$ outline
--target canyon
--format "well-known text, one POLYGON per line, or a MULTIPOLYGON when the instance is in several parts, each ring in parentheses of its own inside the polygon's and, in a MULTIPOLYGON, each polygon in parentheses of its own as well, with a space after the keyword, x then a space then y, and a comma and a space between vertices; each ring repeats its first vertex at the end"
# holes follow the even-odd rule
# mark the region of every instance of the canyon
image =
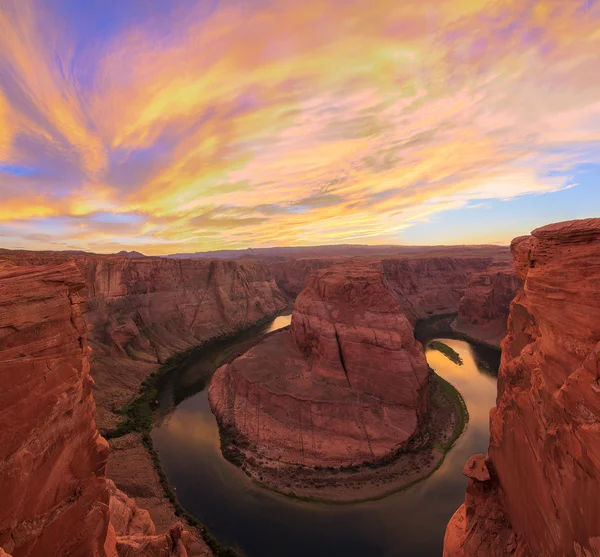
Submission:
MULTIPOLYGON (((427 475, 440 464, 446 452, 433 447, 445 447, 457 435, 461 409, 456 400, 442 394, 435 376, 429 374, 422 347, 413 337, 414 323, 432 314, 445 314, 455 309, 472 274, 486 268, 488 260, 437 258, 336 260, 309 276, 306 286, 296 298, 290 329, 275 333, 215 373, 209 389, 209 401, 221 428, 224 454, 257 481, 281 492, 325 500, 348 500, 380 496, 427 475), (389 465, 385 475, 393 476, 392 485, 380 486, 382 469, 367 475, 365 465, 372 470, 374 465, 389 465), (332 469, 351 469, 343 479, 328 473, 332 469), (430 398, 431 386, 436 397, 430 398), (339 488, 330 489, 327 482, 339 488)), ((302 260, 303 269, 315 269, 314 261, 302 260)))
MULTIPOLYGON (((498 320, 503 296, 482 296, 475 277, 507 263, 508 249, 487 247, 412 249, 409 255, 310 257, 221 260, 201 259, 190 260, 147 257, 0 250, 4 316, 1 339, 9 351, 1 350, 4 384, 12 390, 8 407, 20 408, 0 414, 8 429, 23 427, 23 434, 6 434, 0 443, 8 459, 19 453, 25 461, 3 468, 2 478, 9 478, 15 504, 0 523, 0 545, 14 556, 39 554, 41 546, 73 542, 54 536, 51 524, 75 515, 82 525, 81 550, 67 545, 64 554, 117 555, 169 555, 172 550, 194 555, 211 555, 195 530, 172 526, 177 519, 162 490, 157 472, 139 432, 104 441, 97 430, 111 437, 123 419, 121 410, 139 391, 141 384, 173 355, 243 329, 290 307, 294 297, 309 283, 306 295, 298 295, 292 328, 264 339, 273 359, 294 355, 303 374, 316 372, 338 400, 355 391, 351 412, 374 416, 376 421, 354 420, 356 436, 341 430, 346 414, 328 415, 331 400, 322 401, 329 434, 340 434, 332 455, 297 448, 297 439, 273 419, 272 428, 259 427, 284 447, 269 446, 265 459, 317 465, 353 466, 364 461, 376 463, 419 439, 418 431, 428 407, 426 392, 430 389, 426 365, 411 331, 418 321, 430 316, 457 313, 463 303, 465 316, 478 315, 479 322, 498 320), (43 454, 45 442, 59 448, 56 463, 46 459, 42 465, 54 470, 44 485, 45 503, 31 503, 27 481, 20 465, 38 477, 28 446, 43 454), (43 391, 42 381, 55 381, 51 398, 40 413, 48 424, 36 421, 27 393, 11 385, 22 367, 33 370, 24 374, 43 391), (63 365, 44 344, 61 341, 69 355, 68 370, 55 377, 47 372, 63 365), (411 387, 401 387, 387 380, 386 370, 397 363, 405 371, 411 387), (46 304, 35 301, 45 291, 49 299, 63 300, 53 316, 46 304), (332 318, 319 312, 341 300, 346 300, 332 318), (336 268, 356 277, 340 283, 336 268), (385 407, 388 418, 378 419, 378 408, 385 407), (137 506, 131 496, 144 503, 150 515, 137 506), (71 465, 66 461, 75 450, 79 456, 71 465), (474 309, 479 304, 488 304, 491 311, 474 309), (400 421, 405 427, 400 436, 395 426, 400 421), (357 291, 350 286, 356 279, 362 286, 357 291), (474 301, 470 306, 462 301, 470 296, 474 301), (26 326, 18 321, 29 314, 26 326), (363 327, 365 312, 371 315, 363 327), (363 375, 363 367, 375 372, 363 375), (283 352, 278 339, 285 339, 283 352)), ((290 383, 273 381, 253 393, 233 390, 240 402, 270 391, 283 401, 290 383)), ((258 345, 240 359, 262 361, 258 345)), ((313 438, 315 448, 329 440, 324 434, 313 438)), ((215 393, 225 385, 214 382, 215 393)), ((214 400, 227 396, 224 389, 214 400)), ((418 464, 434 466, 429 460, 418 464)))
POLYGON ((171 356, 213 339, 228 335, 282 310, 288 303, 264 264, 257 261, 195 260, 171 260, 163 258, 142 258, 45 252, 13 252, 5 251, 0 257, 17 265, 48 265, 74 261, 85 281, 83 314, 87 327, 87 337, 92 350, 91 358, 92 374, 97 385, 95 396, 98 409, 97 421, 102 432, 110 431, 122 418, 114 411, 123 406, 138 389, 141 382, 171 356))
POLYGON ((600 527, 598 502, 600 498, 600 319, 600 218, 554 224, 535 230, 531 236, 516 238, 511 245, 517 271, 524 284, 523 291, 512 301, 507 335, 502 344, 502 360, 499 374, 497 403, 490 413, 490 443, 487 457, 479 455, 465 467, 465 475, 470 478, 464 505, 459 508, 447 528, 444 547, 444 557, 530 555, 588 557, 600 555, 600 527))
POLYGON ((512 263, 495 262, 484 271, 473 275, 459 303, 458 314, 452 325, 453 330, 479 342, 485 343, 499 348, 501 342, 506 335, 510 303, 522 289, 522 282, 512 263))

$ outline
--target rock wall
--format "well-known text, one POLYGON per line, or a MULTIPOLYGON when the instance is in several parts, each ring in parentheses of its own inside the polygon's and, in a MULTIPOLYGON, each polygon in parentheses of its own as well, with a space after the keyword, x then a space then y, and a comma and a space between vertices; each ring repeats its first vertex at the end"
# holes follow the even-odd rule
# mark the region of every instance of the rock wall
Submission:
POLYGON ((454 313, 458 311, 459 303, 474 273, 478 273, 486 270, 494 260, 489 257, 430 257, 428 258, 394 258, 381 260, 381 267, 384 275, 397 299, 402 311, 413 323, 428 316, 454 313))
POLYGON ((59 266, 6 268, 0 272, 0 426, 0 546, 14 557, 44 555, 70 555, 83 557, 104 555, 104 544, 108 529, 109 495, 104 477, 109 445, 99 435, 94 422, 94 403, 91 393, 92 380, 89 374, 88 348, 81 308, 83 300, 80 294, 85 284, 75 264, 64 264, 59 266))
POLYGON ((522 282, 515 270, 513 264, 493 264, 484 271, 473 275, 459 304, 458 316, 453 324, 453 329, 473 339, 499 348, 502 340, 506 334, 510 304, 522 287, 522 282))
POLYGON ((312 466, 325 465, 349 465, 386 458, 404 446, 416 432, 419 419, 428 407, 428 369, 421 346, 414 340, 411 324, 402 313, 382 274, 376 267, 352 262, 321 270, 310 278, 307 286, 296 300, 290 330, 274 334, 233 362, 220 368, 213 377, 209 391, 211 406, 221 425, 248 444, 248 453, 271 462, 312 466))
POLYGON ((188 533, 177 527, 167 534, 157 536, 149 515, 107 481, 105 474, 109 446, 98 432, 94 418, 95 406, 92 394, 85 321, 82 314, 84 281, 75 263, 29 267, 2 261, 0 267, 0 494, 0 549, 15 557, 59 556, 72 557, 158 557, 174 555, 187 556, 190 541, 188 533))
POLYGON ((290 296, 295 297, 303 290, 307 283, 308 277, 319 270, 330 266, 341 260, 337 258, 300 258, 296 259, 287 259, 268 263, 268 266, 279 287, 290 296))
POLYGON ((465 503, 452 518, 446 533, 444 555, 450 557, 524 555, 590 557, 600 555, 600 305, 600 218, 551 225, 534 231, 530 237, 518 238, 511 244, 517 270, 524 283, 524 290, 512 303, 507 336, 504 341, 501 367, 499 375, 497 406, 490 413, 491 437, 486 466, 490 474, 490 480, 470 479, 465 503))
POLYGON ((284 309, 288 303, 264 264, 258 261, 196 260, 173 260, 161 258, 140 258, 43 252, 8 252, 2 255, 19 265, 29 264, 36 265, 54 264, 73 259, 84 277, 86 289, 83 293, 87 301, 83 310, 88 332, 88 340, 93 350, 91 358, 92 373, 97 384, 98 423, 102 431, 110 430, 120 419, 112 410, 122 407, 138 389, 140 382, 170 356, 212 338, 236 332, 284 309))
POLYGON ((375 264, 379 262, 387 279, 397 295, 404 313, 413 321, 435 314, 454 313, 458 311, 460 301, 474 274, 483 272, 492 265, 503 267, 512 267, 508 248, 485 246, 464 247, 411 248, 412 255, 347 257, 314 257, 290 258, 267 262, 269 270, 282 290, 293 297, 298 295, 306 285, 308 277, 321 269, 337 264, 353 261, 363 264, 375 264))

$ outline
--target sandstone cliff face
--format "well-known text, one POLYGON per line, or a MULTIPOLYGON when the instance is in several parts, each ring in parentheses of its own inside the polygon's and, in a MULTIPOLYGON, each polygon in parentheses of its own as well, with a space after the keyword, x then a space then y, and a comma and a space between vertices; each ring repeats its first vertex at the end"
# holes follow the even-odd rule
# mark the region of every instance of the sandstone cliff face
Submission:
POLYGON ((8 268, 0 272, 0 425, 0 546, 15 557, 45 555, 69 555, 85 557, 103 555, 108 526, 109 496, 103 475, 108 453, 108 445, 99 435, 94 422, 94 404, 91 392, 92 381, 89 375, 88 348, 85 338, 85 324, 82 316, 80 292, 85 285, 74 263, 58 266, 8 268))
POLYGON ((426 411, 428 400, 428 369, 421 346, 414 340, 411 324, 402 313, 381 272, 373 266, 350 263, 321 270, 310 278, 307 286, 296 301, 290 330, 274 334, 229 365, 222 366, 214 375, 209 391, 211 406, 220 423, 250 444, 250 453, 272 462, 309 465, 349 465, 385 458, 404 446, 416 432, 419 417, 426 411))
POLYGON ((98 422, 101 430, 112 429, 120 419, 111 410, 123 406, 138 389, 140 382, 170 356, 215 337, 236 332, 284 309, 287 302, 265 265, 256 261, 194 260, 172 260, 161 258, 142 258, 38 252, 8 252, 11 261, 17 265, 31 264, 36 265, 55 264, 73 258, 85 279, 85 304, 83 310, 88 332, 88 339, 93 351, 91 357, 92 373, 98 387, 95 394, 98 406, 98 422))
POLYGON ((512 266, 509 255, 505 249, 475 248, 469 250, 457 248, 422 249, 433 253, 421 256, 417 250, 413 256, 346 258, 309 258, 287 259, 269 263, 269 268, 280 288, 292 296, 298 295, 307 283, 308 277, 321 269, 334 265, 352 261, 362 264, 379 264, 403 311, 412 322, 433 315, 458 312, 460 300, 467 289, 473 276, 485 272, 491 265, 497 265, 501 268, 512 266))
POLYGON ((473 275, 459 304, 458 316, 453 325, 453 329, 472 338, 490 345, 499 347, 507 331, 507 324, 510 304, 522 287, 522 282, 512 264, 507 265, 501 263, 492 265, 484 271, 473 275))
POLYGON ((388 282, 400 305, 402 311, 413 323, 428 316, 455 313, 458 309, 460 300, 471 279, 473 273, 482 272, 494 261, 488 257, 470 257, 466 258, 452 257, 431 257, 410 259, 400 258, 385 259, 381 260, 381 267, 388 282))
POLYGON ((279 287, 288 294, 294 297, 298 295, 306 286, 308 277, 319 270, 340 262, 339 258, 300 258, 296 259, 287 259, 280 261, 270 262, 268 266, 279 287))
POLYGON ((507 336, 503 342, 502 362, 499 376, 497 406, 491 413, 491 437, 487 465, 492 479, 482 482, 475 479, 470 482, 465 505, 458 510, 447 529, 444 552, 445 557, 523 555, 592 557, 600 555, 600 349, 600 218, 556 224, 536 230, 531 237, 517 238, 512 245, 517 270, 524 283, 524 290, 512 303, 507 336))
POLYGON ((190 544, 189 534, 178 527, 167 533, 156 537, 154 525, 148 514, 106 480, 105 471, 109 446, 99 434, 94 421, 95 406, 91 391, 93 382, 90 376, 85 322, 82 314, 84 281, 75 263, 29 267, 0 262, 0 494, 0 549, 14 557, 58 555, 68 557, 158 557, 174 555, 185 557, 190 544))

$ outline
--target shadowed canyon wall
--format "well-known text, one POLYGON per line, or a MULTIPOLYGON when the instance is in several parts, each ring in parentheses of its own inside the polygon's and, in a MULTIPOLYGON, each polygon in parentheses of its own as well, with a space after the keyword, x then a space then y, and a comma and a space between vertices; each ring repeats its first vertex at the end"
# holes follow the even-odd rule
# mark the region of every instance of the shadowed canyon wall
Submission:
POLYGON ((491 433, 488 459, 479 458, 479 464, 465 467, 465 474, 470 477, 465 503, 455 514, 447 528, 444 557, 459 557, 524 555, 590 557, 600 555, 600 337, 600 218, 551 225, 534 231, 531 236, 514 239, 512 247, 517 271, 524 283, 524 289, 512 303, 507 336, 504 341, 501 368, 499 373, 497 405, 490 413, 491 433), (471 471, 485 465, 489 475, 471 471))
POLYGON ((500 343, 506 334, 510 303, 522 288, 522 281, 516 272, 513 264, 499 263, 494 263, 484 271, 473 275, 459 303, 458 315, 453 325, 453 329, 468 336, 473 339, 500 348, 500 343))

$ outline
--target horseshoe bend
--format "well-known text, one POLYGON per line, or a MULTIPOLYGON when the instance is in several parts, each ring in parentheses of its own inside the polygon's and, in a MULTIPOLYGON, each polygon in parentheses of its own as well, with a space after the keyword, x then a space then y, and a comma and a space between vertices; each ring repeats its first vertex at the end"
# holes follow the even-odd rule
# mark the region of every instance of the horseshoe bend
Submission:
MULTIPOLYGON (((389 505, 412 504, 418 521, 431 514, 433 500, 468 476, 464 504, 434 525, 445 557, 553 555, 593 556, 600 554, 597 505, 600 473, 598 385, 600 218, 549 225, 511 242, 513 268, 503 248, 436 248, 435 253, 325 256, 223 261, 3 251, 0 268, 0 435, 1 463, 0 548, 11 557, 46 555, 146 556, 234 554, 211 536, 203 521, 226 538, 236 536, 236 527, 215 523, 188 498, 177 471, 153 432, 174 427, 180 441, 206 447, 217 476, 224 474, 237 498, 251 492, 260 506, 276 505, 265 516, 296 512, 321 516, 323 502, 347 503, 327 511, 341 517, 389 516, 389 505), (496 406, 481 406, 469 391, 468 368, 503 335, 496 406), (219 428, 220 442, 214 451, 194 413, 195 398, 207 394, 219 428), (293 306, 290 325, 279 330, 249 329, 293 306), (161 382, 179 381, 186 394, 176 397, 161 382), (482 452, 469 459, 466 452, 476 437, 482 452), (139 421, 139 408, 149 408, 148 421, 139 421), (486 454, 488 409, 490 413, 489 448, 486 454), (442 362, 454 371, 444 379, 442 362), (163 394, 175 400, 162 408, 163 394), (293 300, 295 284, 304 285, 293 300), (264 499, 269 490, 283 493, 264 499)), ((399 527, 398 539, 419 548, 419 536, 399 527)), ((187 480, 202 483, 203 467, 197 467, 187 480)))
MULTIPOLYGON (((366 264, 353 262, 334 265, 313 274, 295 302, 290 329, 272 335, 237 359, 216 371, 209 390, 209 399, 224 434, 224 449, 232 460, 241 459, 244 467, 255 478, 282 490, 282 479, 289 480, 290 468, 303 467, 294 477, 292 492, 296 495, 320 494, 306 484, 327 483, 326 472, 319 474, 320 468, 350 468, 386 462, 406 451, 411 441, 416 445, 431 444, 434 439, 414 439, 426 422, 431 425, 437 421, 430 416, 430 382, 437 391, 436 379, 429 371, 422 347, 414 338, 411 324, 395 298, 379 263, 366 264)), ((450 418, 447 428, 440 428, 438 442, 452 438, 459 408, 452 408, 452 400, 437 401, 437 406, 445 406, 445 417, 450 418)), ((429 473, 444 453, 421 451, 403 456, 420 461, 424 473, 429 473)), ((344 498, 366 498, 382 491, 373 487, 370 492, 363 487, 344 493, 344 498)), ((338 485, 353 478, 351 473, 344 481, 338 476, 329 479, 338 485)), ((365 471, 355 474, 365 482, 365 471)), ((323 490, 335 499, 335 490, 323 490)), ((414 482, 416 474, 410 473, 410 480, 414 482)))

